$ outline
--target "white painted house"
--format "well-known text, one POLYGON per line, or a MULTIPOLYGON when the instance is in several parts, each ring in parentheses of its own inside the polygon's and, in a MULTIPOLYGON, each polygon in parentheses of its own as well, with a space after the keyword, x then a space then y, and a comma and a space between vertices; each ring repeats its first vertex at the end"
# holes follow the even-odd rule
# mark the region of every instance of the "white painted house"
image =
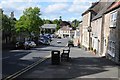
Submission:
POLYGON ((70 37, 71 28, 68 26, 63 26, 63 27, 59 29, 56 33, 56 35, 57 35, 62 38, 66 37, 70 37))

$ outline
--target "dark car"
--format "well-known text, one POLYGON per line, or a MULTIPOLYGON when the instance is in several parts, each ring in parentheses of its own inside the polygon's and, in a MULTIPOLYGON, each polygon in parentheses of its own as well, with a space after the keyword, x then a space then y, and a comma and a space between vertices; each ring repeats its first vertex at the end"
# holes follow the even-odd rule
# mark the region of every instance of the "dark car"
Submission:
POLYGON ((73 40, 69 40, 68 43, 68 47, 74 47, 74 45, 73 40))
POLYGON ((17 47, 15 48, 21 49, 19 48, 24 48, 24 42, 17 42, 15 46, 17 47))
POLYGON ((50 41, 48 39, 42 38, 39 40, 39 44, 48 45, 50 45, 50 41))
POLYGON ((26 41, 25 42, 23 41, 19 42, 19 40, 16 44, 16 48, 19 49, 30 49, 29 43, 26 41))

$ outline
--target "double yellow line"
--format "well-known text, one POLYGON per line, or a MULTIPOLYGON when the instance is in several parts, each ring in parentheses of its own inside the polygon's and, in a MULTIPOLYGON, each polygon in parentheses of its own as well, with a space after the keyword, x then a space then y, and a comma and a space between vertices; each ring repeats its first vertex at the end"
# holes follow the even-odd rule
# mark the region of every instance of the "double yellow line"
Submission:
POLYGON ((42 62, 49 58, 49 56, 46 56, 45 58, 41 60, 41 59, 34 63, 28 66, 17 72, 9 76, 2 80, 12 80, 16 78, 24 73, 29 70, 36 66, 42 62))
MULTIPOLYGON (((28 66, 17 72, 9 76, 2 80, 12 80, 16 78, 29 70, 41 63, 51 57, 51 54, 47 56, 41 60, 41 59, 34 63, 28 66)), ((64 48, 61 48, 60 51, 61 52, 64 48)))
MULTIPOLYGON (((47 56, 46 55, 44 59, 43 57, 42 61, 41 59, 34 63, 26 67, 15 73, 3 79, 4 80, 12 80, 16 78, 29 70, 41 63, 51 57, 51 54, 47 56)), ((65 48, 60 48, 60 52, 62 52, 62 50, 65 48)), ((64 47, 67 47, 67 43, 66 46, 64 47)), ((60 53, 60 54, 61 54, 62 53, 60 53)))

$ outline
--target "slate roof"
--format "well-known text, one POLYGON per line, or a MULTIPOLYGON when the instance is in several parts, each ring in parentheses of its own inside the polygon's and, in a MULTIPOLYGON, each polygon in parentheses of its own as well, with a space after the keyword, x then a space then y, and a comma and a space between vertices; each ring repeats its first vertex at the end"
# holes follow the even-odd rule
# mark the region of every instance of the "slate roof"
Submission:
POLYGON ((60 24, 61 27, 69 25, 70 28, 71 26, 71 24, 70 23, 66 21, 62 21, 60 24))
POLYGON ((108 9, 106 13, 111 11, 112 10, 116 9, 116 8, 120 7, 120 0, 117 2, 116 2, 109 8, 108 9))
POLYGON ((64 26, 60 29, 63 30, 67 30, 65 31, 70 30, 70 27, 66 26, 65 26, 64 26))
POLYGON ((57 24, 43 24, 45 25, 41 26, 42 28, 49 29, 55 29, 57 26, 57 24))
POLYGON ((96 11, 92 10, 99 2, 94 2, 96 3, 93 3, 91 7, 89 7, 83 14, 82 12, 82 16, 88 12, 90 11, 94 11, 94 12, 96 11))
MULTIPOLYGON (((108 8, 114 3, 115 0, 112 0, 113 1, 109 0, 108 2, 104 2, 105 4, 103 5, 104 7, 99 11, 98 14, 92 19, 92 21, 102 17, 103 14, 107 11, 108 8)), ((102 6, 102 5, 101 6, 102 6)))

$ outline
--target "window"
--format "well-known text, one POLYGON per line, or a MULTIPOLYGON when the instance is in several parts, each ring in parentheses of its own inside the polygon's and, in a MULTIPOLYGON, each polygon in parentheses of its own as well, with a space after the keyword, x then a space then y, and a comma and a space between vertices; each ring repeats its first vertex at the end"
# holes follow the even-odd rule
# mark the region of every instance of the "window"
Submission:
POLYGON ((117 14, 117 12, 113 12, 115 13, 111 13, 111 19, 110 24, 110 28, 115 28, 116 26, 117 14))
POLYGON ((116 45, 115 41, 109 40, 108 44, 108 48, 109 52, 108 52, 113 58, 115 55, 115 45, 116 45))

